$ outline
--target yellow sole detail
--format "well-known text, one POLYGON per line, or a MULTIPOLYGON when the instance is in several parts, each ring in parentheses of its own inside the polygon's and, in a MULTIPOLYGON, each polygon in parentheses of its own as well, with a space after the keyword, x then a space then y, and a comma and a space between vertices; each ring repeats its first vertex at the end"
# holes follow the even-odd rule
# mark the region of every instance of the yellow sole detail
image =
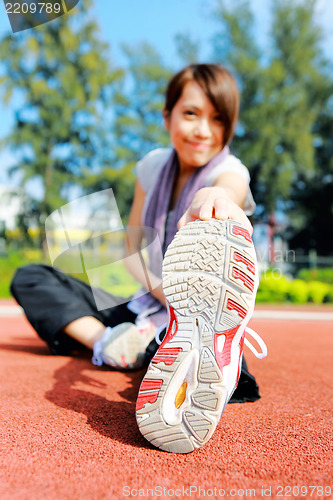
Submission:
POLYGON ((187 383, 188 382, 184 382, 179 389, 176 396, 175 401, 175 406, 178 410, 180 408, 184 401, 186 397, 187 383))

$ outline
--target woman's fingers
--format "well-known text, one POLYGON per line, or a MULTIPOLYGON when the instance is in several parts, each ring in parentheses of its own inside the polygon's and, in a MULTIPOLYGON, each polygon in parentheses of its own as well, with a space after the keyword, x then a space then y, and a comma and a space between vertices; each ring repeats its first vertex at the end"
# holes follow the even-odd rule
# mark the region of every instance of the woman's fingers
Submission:
POLYGON ((189 222, 199 219, 204 220, 210 220, 214 215, 214 198, 205 196, 205 193, 198 192, 195 196, 190 206, 186 211, 179 221, 177 225, 178 229, 189 222))
POLYGON ((202 220, 209 220, 211 219, 213 215, 214 203, 213 201, 209 199, 202 203, 202 204, 199 208, 199 210, 194 211, 190 214, 193 218, 197 212, 198 213, 198 217, 202 220))
POLYGON ((215 218, 222 220, 226 220, 229 218, 230 210, 230 205, 227 199, 219 197, 216 197, 214 201, 214 208, 215 218))
POLYGON ((204 188, 197 192, 190 206, 178 222, 177 227, 179 229, 186 224, 197 219, 205 220, 209 220, 214 217, 220 220, 232 219, 241 222, 252 235, 253 229, 251 223, 244 213, 242 209, 232 201, 218 191, 219 188, 204 188))
POLYGON ((189 222, 190 222, 199 218, 199 216, 191 217, 189 209, 188 209, 177 223, 177 228, 178 230, 189 222))

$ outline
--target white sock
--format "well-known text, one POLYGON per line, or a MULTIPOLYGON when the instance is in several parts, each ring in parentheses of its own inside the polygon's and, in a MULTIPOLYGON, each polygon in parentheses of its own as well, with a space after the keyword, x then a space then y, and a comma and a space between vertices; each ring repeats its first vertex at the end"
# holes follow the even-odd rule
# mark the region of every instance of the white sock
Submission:
POLYGON ((100 338, 99 340, 94 343, 93 350, 92 363, 97 366, 102 366, 104 361, 102 355, 103 351, 102 342, 104 338, 108 335, 110 335, 112 331, 112 327, 106 327, 104 332, 100 338))

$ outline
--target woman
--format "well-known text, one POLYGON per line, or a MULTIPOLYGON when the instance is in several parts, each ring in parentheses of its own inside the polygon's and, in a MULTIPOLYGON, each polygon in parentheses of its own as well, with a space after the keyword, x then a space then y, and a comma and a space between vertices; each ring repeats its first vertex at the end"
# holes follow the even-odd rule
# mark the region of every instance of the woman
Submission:
MULTIPOLYGON (((228 145, 233 136, 238 116, 239 96, 235 80, 227 70, 217 65, 199 64, 186 67, 172 78, 166 91, 166 102, 163 114, 165 126, 170 135, 173 150, 156 150, 147 155, 137 166, 138 178, 128 224, 130 237, 126 255, 140 255, 140 247, 145 227, 153 227, 159 236, 163 256, 169 244, 178 252, 178 245, 174 237, 178 229, 184 234, 184 227, 191 221, 201 220, 203 225, 195 221, 196 241, 202 239, 199 231, 215 232, 219 227, 220 221, 234 220, 239 222, 235 242, 244 270, 238 270, 237 284, 241 295, 243 286, 253 283, 249 305, 239 306, 247 323, 253 306, 257 280, 248 276, 248 269, 256 265, 250 236, 252 227, 245 213, 251 214, 255 206, 249 188, 249 173, 239 160, 230 154, 228 145), (242 253, 242 239, 248 240, 248 249, 242 253), (130 230, 139 227, 139 232, 130 230)), ((145 297, 136 297, 128 304, 115 307, 111 310, 97 311, 89 287, 46 266, 29 266, 17 271, 10 290, 24 309, 29 320, 38 333, 48 344, 54 354, 68 353, 74 346, 83 345, 93 349, 95 363, 100 365, 102 361, 117 367, 137 366, 141 362, 143 349, 147 346, 155 329, 167 320, 166 306, 173 296, 167 293, 170 300, 166 301, 160 280, 161 264, 152 252, 149 271, 129 261, 128 268, 137 280, 150 290, 145 297), (146 316, 150 319, 143 335, 138 320, 146 316)), ((236 400, 256 400, 259 394, 254 380, 243 366, 245 392, 241 390, 236 400)), ((184 452, 201 444, 198 432, 193 445, 188 434, 175 449, 162 441, 161 448, 184 452)), ((138 421, 146 419, 145 401, 147 382, 147 375, 140 390, 138 402, 138 421)), ((229 400, 240 374, 234 372, 226 392, 217 396, 219 408, 229 400)), ((241 360, 244 332, 237 340, 237 367, 241 360)), ((217 422, 210 424, 202 443, 209 438, 217 422)), ((182 384, 185 395, 180 394, 181 407, 190 396, 182 384)), ((170 340, 170 329, 154 359, 170 340)), ((233 225, 224 224, 220 231, 230 231, 233 225)), ((181 417, 172 414, 171 421, 181 417)), ((219 364, 219 374, 223 370, 219 364)), ((153 380, 152 387, 157 387, 153 380)), ((156 380, 164 380, 163 376, 156 380)))

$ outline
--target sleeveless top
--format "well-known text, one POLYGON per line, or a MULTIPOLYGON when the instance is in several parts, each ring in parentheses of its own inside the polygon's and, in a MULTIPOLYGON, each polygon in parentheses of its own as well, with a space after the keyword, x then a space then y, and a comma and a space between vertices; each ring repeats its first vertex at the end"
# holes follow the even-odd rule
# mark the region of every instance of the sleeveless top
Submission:
MULTIPOLYGON (((137 163, 136 168, 137 177, 146 195, 143 210, 143 217, 161 169, 165 164, 172 151, 172 148, 160 148, 152 151, 146 155, 137 163)), ((232 172, 236 173, 242 177, 248 185, 248 189, 244 205, 244 211, 246 215, 252 215, 256 206, 249 186, 250 180, 249 170, 234 156, 230 154, 208 174, 205 183, 206 187, 212 186, 221 173, 232 172)), ((153 306, 152 311, 149 306, 145 307, 136 298, 141 297, 144 290, 142 288, 127 305, 128 309, 142 317, 148 315, 157 327, 166 322, 166 311, 160 303, 158 310, 153 306)), ((170 211, 167 216, 166 225, 172 218, 172 211, 170 211)), ((141 224, 145 225, 143 219, 141 224)))
MULTIPOLYGON (((145 209, 149 201, 150 196, 152 192, 161 169, 167 160, 172 151, 172 148, 159 148, 150 152, 146 155, 136 165, 136 171, 137 177, 146 195, 145 204, 143 211, 145 214, 145 209)), ((249 186, 250 180, 250 175, 248 170, 241 162, 238 158, 230 154, 223 162, 215 167, 213 171, 211 171, 206 180, 206 187, 212 186, 217 178, 223 173, 228 172, 232 172, 236 173, 242 177, 248 185, 248 189, 244 205, 244 211, 246 215, 252 215, 256 206, 249 186)))

